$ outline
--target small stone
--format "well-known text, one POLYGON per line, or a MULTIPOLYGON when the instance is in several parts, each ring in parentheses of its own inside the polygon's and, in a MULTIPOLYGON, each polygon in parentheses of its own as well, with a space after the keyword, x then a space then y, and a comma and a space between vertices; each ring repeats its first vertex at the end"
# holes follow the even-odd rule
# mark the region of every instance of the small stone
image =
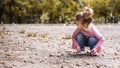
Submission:
POLYGON ((102 54, 103 57, 106 55, 102 54))
POLYGON ((23 62, 26 63, 28 61, 24 60, 23 62))
POLYGON ((37 55, 39 54, 34 54, 37 55))
POLYGON ((65 56, 62 52, 61 55, 61 56, 65 56))
POLYGON ((15 64, 11 65, 14 66, 15 66, 15 64))
POLYGON ((118 57, 117 55, 116 59, 120 59, 119 55, 118 57))
POLYGON ((61 55, 57 55, 57 57, 61 57, 61 55))
POLYGON ((99 64, 97 64, 96 67, 99 68, 102 66, 99 64))
POLYGON ((40 60, 40 62, 39 63, 45 62, 43 61, 45 60, 40 60))
POLYGON ((107 65, 104 65, 104 67, 107 67, 107 65))
POLYGON ((86 63, 86 65, 90 65, 90 63, 86 63))
POLYGON ((10 54, 5 54, 6 56, 10 56, 10 54))
POLYGON ((62 61, 68 63, 71 61, 65 60, 62 61))
POLYGON ((61 67, 62 68, 64 68, 63 64, 61 67))
POLYGON ((45 57, 45 59, 48 59, 48 57, 45 57))
POLYGON ((29 63, 34 64, 36 63, 33 61, 28 61, 29 63))
POLYGON ((54 55, 53 54, 49 54, 50 57, 54 57, 54 55))
POLYGON ((119 54, 116 52, 114 52, 115 57, 117 55, 119 54))
POLYGON ((120 50, 117 50, 117 52, 120 52, 120 50))
POLYGON ((76 66, 80 66, 81 65, 77 63, 76 66))
POLYGON ((6 64, 2 61, 0 61, 0 64, 6 64))
POLYGON ((12 66, 8 66, 4 65, 5 68, 14 68, 12 66))

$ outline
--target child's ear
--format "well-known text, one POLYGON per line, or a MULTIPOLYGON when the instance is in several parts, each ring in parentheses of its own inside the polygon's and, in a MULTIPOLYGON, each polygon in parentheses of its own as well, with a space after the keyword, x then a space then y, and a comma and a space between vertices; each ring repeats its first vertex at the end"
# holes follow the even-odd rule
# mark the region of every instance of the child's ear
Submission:
POLYGON ((85 26, 85 28, 87 28, 89 24, 84 24, 85 26))

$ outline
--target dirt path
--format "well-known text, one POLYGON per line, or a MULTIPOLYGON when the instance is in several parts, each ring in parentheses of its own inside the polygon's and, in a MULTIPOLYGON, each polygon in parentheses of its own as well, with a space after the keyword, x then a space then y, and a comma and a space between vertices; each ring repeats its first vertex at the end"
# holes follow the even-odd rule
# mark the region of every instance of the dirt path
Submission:
POLYGON ((70 37, 75 29, 75 26, 53 25, 55 26, 41 25, 17 25, 13 24, 15 25, 4 25, 4 28, 1 24, 0 27, 0 68, 120 68, 120 38, 120 25, 114 24, 116 25, 97 25, 97 27, 100 31, 105 37, 104 50, 104 55, 95 57, 87 56, 77 56, 73 53, 75 53, 75 50, 72 50, 71 47, 71 42, 72 42, 70 37))

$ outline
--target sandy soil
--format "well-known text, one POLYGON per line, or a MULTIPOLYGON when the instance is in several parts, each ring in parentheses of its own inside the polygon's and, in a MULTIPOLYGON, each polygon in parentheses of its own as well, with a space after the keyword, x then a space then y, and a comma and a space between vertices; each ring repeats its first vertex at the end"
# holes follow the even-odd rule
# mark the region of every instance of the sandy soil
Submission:
POLYGON ((71 44, 72 42, 70 37, 75 29, 76 26, 55 25, 29 25, 23 24, 25 25, 10 24, 6 24, 8 25, 0 25, 0 33, 1 31, 0 38, 0 68, 120 68, 120 25, 115 24, 113 25, 107 24, 109 25, 96 25, 97 27, 104 36, 105 37, 104 50, 104 55, 98 56, 95 57, 86 55, 82 56, 79 56, 75 54, 75 50, 71 49, 71 44))

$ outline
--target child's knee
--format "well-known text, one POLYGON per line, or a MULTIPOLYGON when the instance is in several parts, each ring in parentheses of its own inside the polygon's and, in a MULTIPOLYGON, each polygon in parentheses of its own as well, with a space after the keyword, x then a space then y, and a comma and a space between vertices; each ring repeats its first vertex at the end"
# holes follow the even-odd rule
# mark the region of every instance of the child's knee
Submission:
POLYGON ((99 40, 95 37, 93 36, 89 38, 89 42, 92 43, 97 43, 98 41, 99 40))
POLYGON ((76 38, 77 40, 81 40, 84 39, 84 35, 82 33, 78 33, 80 34, 77 34, 76 38))

